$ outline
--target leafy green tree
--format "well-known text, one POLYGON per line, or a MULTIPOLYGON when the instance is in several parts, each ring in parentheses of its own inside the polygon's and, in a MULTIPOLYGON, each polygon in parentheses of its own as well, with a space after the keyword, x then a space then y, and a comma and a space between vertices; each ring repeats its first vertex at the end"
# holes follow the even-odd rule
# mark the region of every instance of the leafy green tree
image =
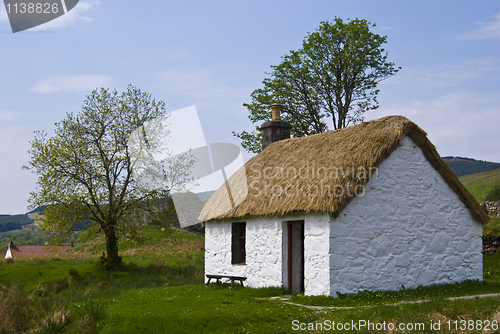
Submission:
MULTIPOLYGON (((78 114, 68 113, 65 119, 55 124, 55 135, 49 138, 43 131, 37 131, 31 145, 29 166, 23 167, 38 174, 37 189, 32 192, 29 200, 32 207, 45 206, 45 216, 40 227, 44 230, 52 234, 56 243, 75 229, 78 223, 89 220, 92 228, 96 228, 105 235, 106 245, 106 253, 102 258, 102 263, 105 268, 112 269, 117 267, 121 260, 118 253, 118 230, 122 227, 137 221, 137 217, 145 208, 144 203, 155 199, 166 198, 169 193, 169 187, 147 187, 140 180, 149 160, 133 157, 144 153, 130 146, 130 138, 135 136, 144 139, 142 143, 153 150, 160 149, 160 144, 169 133, 161 130, 161 124, 149 121, 166 115, 164 103, 153 99, 150 95, 132 86, 128 86, 127 90, 121 94, 107 89, 94 90, 85 100, 82 109, 78 114)), ((181 163, 176 166, 189 168, 189 161, 181 159, 181 163)))
POLYGON ((232 133, 242 140, 242 145, 248 152, 260 153, 261 130, 259 126, 264 122, 270 120, 270 108, 272 104, 281 104, 282 119, 290 123, 293 137, 300 137, 329 130, 325 118, 330 118, 336 130, 363 120, 365 112, 378 108, 378 83, 399 71, 393 63, 387 61, 387 51, 381 47, 387 40, 387 36, 381 36, 370 31, 375 25, 364 19, 357 19, 346 22, 336 16, 332 23, 323 21, 315 32, 307 35, 303 41, 302 48, 282 57, 282 62, 276 66, 271 66, 272 70, 268 77, 263 80, 263 88, 256 89, 251 95, 252 102, 244 105, 249 111, 249 119, 254 123, 258 123, 254 132, 232 133))

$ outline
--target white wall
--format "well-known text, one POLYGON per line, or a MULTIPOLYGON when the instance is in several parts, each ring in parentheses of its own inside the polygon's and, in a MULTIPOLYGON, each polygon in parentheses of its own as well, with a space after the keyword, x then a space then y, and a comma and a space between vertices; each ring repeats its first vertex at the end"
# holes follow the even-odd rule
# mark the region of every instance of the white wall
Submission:
POLYGON ((11 251, 10 248, 10 244, 8 248, 8 249, 4 258, 7 259, 13 258, 12 257, 11 251))
POLYGON ((326 214, 310 214, 304 217, 305 221, 304 239, 305 247, 304 257, 305 267, 305 275, 304 282, 306 295, 328 295, 330 290, 329 248, 330 215, 326 214))
POLYGON ((402 285, 409 288, 436 283, 459 282, 468 279, 482 279, 482 226, 475 221, 466 207, 426 159, 421 150, 410 138, 406 137, 400 146, 379 167, 378 174, 367 183, 365 196, 354 198, 341 214, 331 222, 330 241, 330 295, 335 296, 336 292, 353 293, 363 290, 399 290, 402 285))
POLYGON ((311 214, 307 215, 289 215, 282 217, 261 217, 244 220, 235 220, 234 222, 246 222, 246 265, 231 265, 231 222, 220 222, 214 221, 206 223, 205 238, 205 274, 214 274, 242 276, 247 277, 246 285, 255 288, 273 286, 283 286, 286 281, 286 265, 283 260, 286 256, 283 252, 283 237, 284 233, 283 222, 295 220, 304 220, 304 256, 305 266, 304 279, 305 293, 310 295, 329 294, 329 272, 328 263, 329 259, 328 250, 329 236, 328 232, 330 217, 325 214, 311 214))
POLYGON ((231 225, 233 221, 229 222, 220 222, 214 221, 206 223, 205 238, 205 274, 212 274, 242 276, 247 277, 246 285, 253 287, 282 286, 281 274, 282 264, 281 241, 282 231, 282 224, 281 219, 272 218, 254 218, 247 220, 235 220, 234 222, 246 222, 246 264, 231 264, 231 225))

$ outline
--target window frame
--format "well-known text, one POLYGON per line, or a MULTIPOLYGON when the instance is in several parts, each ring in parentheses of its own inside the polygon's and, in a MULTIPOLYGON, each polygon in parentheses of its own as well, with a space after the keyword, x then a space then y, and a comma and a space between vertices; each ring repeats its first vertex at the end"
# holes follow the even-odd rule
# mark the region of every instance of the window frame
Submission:
POLYGON ((236 265, 246 265, 246 222, 233 222, 231 225, 231 264, 236 265))

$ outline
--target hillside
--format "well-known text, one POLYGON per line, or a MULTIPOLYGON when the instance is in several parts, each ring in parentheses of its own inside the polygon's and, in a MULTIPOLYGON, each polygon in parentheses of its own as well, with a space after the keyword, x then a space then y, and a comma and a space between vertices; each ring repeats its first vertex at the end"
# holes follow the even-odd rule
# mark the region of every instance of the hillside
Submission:
POLYGON ((485 161, 477 160, 471 158, 457 157, 447 156, 442 158, 452 169, 458 177, 473 174, 485 172, 497 169, 500 169, 500 163, 489 162, 485 161))
POLYGON ((27 225, 33 223, 33 220, 28 217, 29 216, 22 214, 18 214, 20 215, 4 215, 0 216, 0 232, 3 232, 15 230, 22 229, 22 226, 27 225))
POLYGON ((198 196, 202 201, 207 200, 215 193, 215 190, 211 190, 213 191, 208 191, 197 193, 198 196))
POLYGON ((459 179, 469 192, 475 197, 478 202, 484 202, 484 196, 492 189, 494 185, 500 183, 500 169, 498 169, 489 171, 475 174, 467 175, 459 177, 459 179))

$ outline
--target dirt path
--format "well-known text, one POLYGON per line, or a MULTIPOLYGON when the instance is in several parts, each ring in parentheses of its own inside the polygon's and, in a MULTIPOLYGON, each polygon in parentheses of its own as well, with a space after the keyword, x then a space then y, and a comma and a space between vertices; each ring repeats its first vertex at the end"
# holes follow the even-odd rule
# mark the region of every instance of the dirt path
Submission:
MULTIPOLYGON (((450 301, 466 299, 484 298, 493 297, 499 297, 500 293, 496 293, 492 294, 486 294, 466 296, 452 297, 440 299, 432 299, 412 301, 408 301, 389 304, 383 304, 360 306, 345 307, 323 306, 316 306, 304 305, 285 301, 285 303, 292 305, 303 307, 310 309, 317 310, 329 309, 340 310, 345 309, 368 308, 376 306, 395 306, 405 304, 417 304, 422 303, 439 300, 450 300, 450 301)), ((283 300, 285 299, 280 299, 283 300)))

